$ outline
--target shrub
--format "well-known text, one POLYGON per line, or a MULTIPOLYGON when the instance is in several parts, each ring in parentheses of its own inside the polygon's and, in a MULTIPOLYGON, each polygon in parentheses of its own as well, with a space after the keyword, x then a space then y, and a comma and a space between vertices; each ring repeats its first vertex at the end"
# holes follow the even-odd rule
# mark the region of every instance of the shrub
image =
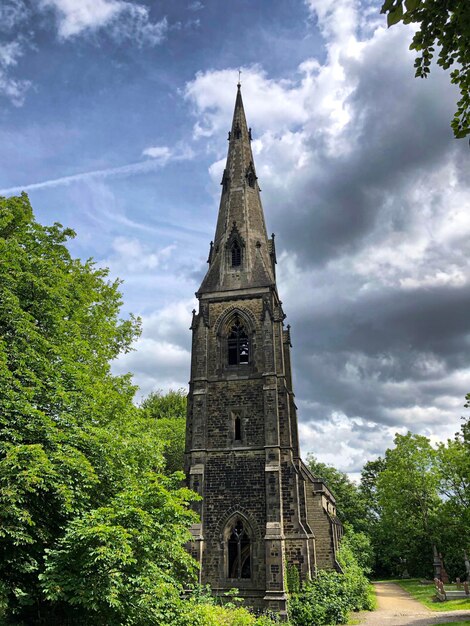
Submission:
POLYGON ((350 610, 372 610, 374 606, 373 598, 370 593, 370 583, 364 573, 364 569, 360 565, 354 553, 353 549, 356 545, 355 540, 357 534, 351 533, 344 536, 338 556, 338 560, 343 570, 344 581, 343 582, 350 604, 350 610))
POLYGON ((297 566, 293 564, 286 564, 286 578, 287 588, 289 593, 298 593, 300 590, 300 581, 299 570, 297 566))
POLYGON ((361 567, 356 560, 349 537, 345 535, 338 556, 338 560, 343 570, 342 574, 331 571, 320 571, 315 579, 304 583, 299 593, 293 594, 289 601, 289 616, 294 626, 318 626, 347 623, 350 612, 356 610, 371 610, 374 606, 374 600, 370 592, 370 584, 361 567))
POLYGON ((235 588, 228 591, 221 596, 213 596, 209 585, 197 585, 192 589, 191 596, 185 602, 185 610, 177 624, 171 624, 171 626, 274 626, 278 623, 277 616, 264 614, 257 617, 247 609, 236 605, 244 601, 239 596, 239 591, 235 588))
POLYGON ((185 615, 183 620, 177 626, 275 626, 275 623, 267 616, 257 617, 243 607, 231 608, 217 605, 205 604, 193 604, 192 609, 185 615))
POLYGON ((330 624, 341 624, 347 622, 350 605, 350 599, 343 575, 336 572, 320 571, 315 579, 304 584, 300 593, 293 596, 289 604, 289 613, 294 626, 308 626, 330 624))

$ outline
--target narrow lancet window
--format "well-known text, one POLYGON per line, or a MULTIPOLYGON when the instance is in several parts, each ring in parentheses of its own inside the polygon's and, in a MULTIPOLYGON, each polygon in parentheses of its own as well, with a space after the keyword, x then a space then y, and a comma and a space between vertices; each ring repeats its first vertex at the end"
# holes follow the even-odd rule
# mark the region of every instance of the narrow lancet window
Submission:
POLYGON ((237 267, 241 266, 241 249, 240 244, 236 241, 235 240, 232 244, 231 249, 231 261, 232 267, 237 267))
POLYGON ((239 414, 235 414, 234 419, 234 437, 235 441, 240 442, 242 438, 241 431, 241 418, 239 414))
POLYGON ((244 528, 243 523, 238 519, 233 526, 228 541, 228 577, 234 579, 246 579, 251 577, 250 539, 244 528))
POLYGON ((249 339, 244 326, 238 316, 237 316, 230 327, 228 337, 228 365, 245 365, 249 363, 249 339))

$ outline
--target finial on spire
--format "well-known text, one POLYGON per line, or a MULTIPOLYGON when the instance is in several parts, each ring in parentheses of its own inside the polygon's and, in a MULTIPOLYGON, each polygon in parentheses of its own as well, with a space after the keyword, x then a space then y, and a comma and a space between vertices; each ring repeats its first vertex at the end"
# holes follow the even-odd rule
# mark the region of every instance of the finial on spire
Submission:
POLYGON ((242 70, 240 69, 239 68, 238 73, 239 74, 238 79, 237 88, 240 89, 241 85, 241 76, 242 70))

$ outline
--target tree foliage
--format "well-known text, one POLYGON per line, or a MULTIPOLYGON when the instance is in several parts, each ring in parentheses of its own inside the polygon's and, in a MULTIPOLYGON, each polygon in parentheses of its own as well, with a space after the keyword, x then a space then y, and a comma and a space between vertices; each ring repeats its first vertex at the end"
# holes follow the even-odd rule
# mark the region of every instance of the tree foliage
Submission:
POLYGON ((361 490, 368 503, 369 515, 368 533, 375 551, 375 563, 374 568, 376 575, 401 575, 407 572, 411 575, 424 576, 433 576, 433 562, 434 550, 443 555, 445 565, 450 577, 466 577, 463 555, 463 550, 470 551, 470 440, 468 436, 468 420, 453 439, 434 447, 426 437, 410 434, 396 436, 394 447, 386 451, 385 457, 366 463, 362 473, 361 490))
POLYGON ((402 21, 406 24, 414 23, 419 25, 413 37, 410 48, 418 53, 415 63, 417 77, 426 78, 430 72, 431 62, 435 53, 435 45, 439 48, 437 63, 445 70, 452 68, 450 81, 460 89, 460 99, 457 104, 457 109, 451 124, 455 137, 462 138, 470 134, 470 3, 464 0, 384 0, 381 13, 386 13, 389 26, 402 21))
POLYGON ((184 458, 186 423, 186 411, 187 403, 185 391, 181 389, 176 391, 170 390, 166 395, 159 391, 150 393, 141 403, 140 408, 144 416, 153 421, 156 435, 163 445, 163 451, 165 462, 165 473, 170 474, 177 471, 184 471, 184 458))
POLYGON ((374 606, 369 582, 355 556, 355 551, 352 547, 351 539, 354 535, 350 530, 343 539, 338 556, 343 572, 320 571, 314 580, 305 582, 299 592, 293 594, 289 601, 289 615, 293 626, 303 626, 341 624, 347 623, 350 612, 358 610, 371 610, 374 606))
POLYGON ((172 612, 178 614, 178 597, 183 588, 183 582, 190 583, 196 570, 196 563, 189 559, 183 544, 190 538, 186 528, 196 517, 186 506, 193 496, 188 490, 179 488, 177 478, 163 480, 151 475, 141 485, 117 494, 107 505, 90 511, 71 521, 55 548, 47 551, 45 572, 40 576, 46 598, 55 602, 63 602, 80 609, 80 613, 90 624, 103 623, 113 626, 124 624, 153 625, 159 623, 171 623, 172 612))
POLYGON ((436 461, 436 452, 426 437, 409 433, 405 435, 396 435, 394 448, 386 451, 385 458, 386 467, 379 475, 377 484, 378 498, 381 509, 381 535, 387 538, 387 557, 390 566, 411 568, 411 574, 433 574, 431 569, 433 550, 438 538, 438 521, 441 502, 438 492, 439 486, 439 477, 436 461))
POLYGON ((187 402, 185 390, 180 389, 175 391, 171 390, 165 394, 161 391, 152 392, 142 401, 140 406, 147 416, 156 419, 186 419, 187 402))
POLYGON ((185 505, 192 497, 175 482, 158 474, 164 467, 163 447, 155 433, 155 421, 133 405, 134 388, 129 376, 113 376, 109 362, 128 349, 139 332, 139 320, 131 317, 125 321, 118 316, 121 304, 118 281, 108 281, 107 271, 72 258, 65 245, 74 232, 57 224, 46 228, 35 221, 26 194, 19 197, 0 200, 0 606, 4 622, 17 624, 64 623, 79 614, 81 623, 121 623, 116 616, 124 609, 133 615, 129 604, 133 598, 142 615, 155 610, 155 580, 165 582, 169 597, 179 599, 179 586, 192 569, 192 559, 182 548, 192 516, 185 505))

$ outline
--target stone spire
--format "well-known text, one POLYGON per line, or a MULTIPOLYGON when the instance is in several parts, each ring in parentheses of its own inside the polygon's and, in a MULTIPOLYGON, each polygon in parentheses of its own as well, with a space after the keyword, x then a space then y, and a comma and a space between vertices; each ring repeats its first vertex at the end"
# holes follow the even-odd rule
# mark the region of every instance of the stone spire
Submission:
POLYGON ((247 125, 239 83, 238 85, 232 127, 228 137, 229 141, 228 156, 221 183, 222 191, 215 237, 209 253, 209 268, 197 295, 212 292, 275 286, 275 261, 274 238, 268 240, 251 146, 251 130, 247 125))

